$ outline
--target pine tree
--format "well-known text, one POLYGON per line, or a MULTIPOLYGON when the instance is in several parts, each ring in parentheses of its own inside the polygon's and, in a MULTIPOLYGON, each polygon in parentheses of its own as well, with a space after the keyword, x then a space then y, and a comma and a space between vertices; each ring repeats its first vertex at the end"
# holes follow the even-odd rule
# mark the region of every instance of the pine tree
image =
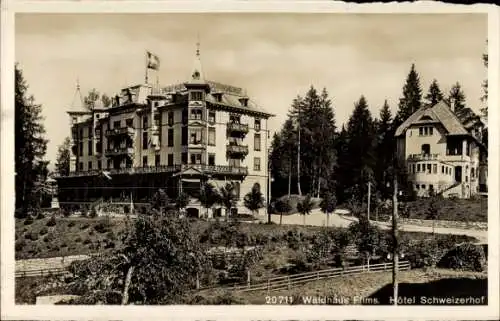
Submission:
POLYGON ((333 181, 335 185, 336 195, 338 199, 339 203, 345 202, 348 198, 345 187, 350 181, 348 170, 350 167, 350 158, 348 152, 348 144, 349 140, 348 133, 344 125, 343 124, 340 133, 336 136, 335 145, 336 154, 338 155, 338 159, 336 165, 332 181, 333 181))
POLYGON ((70 169, 71 145, 71 141, 69 137, 66 137, 63 143, 58 147, 58 151, 56 163, 55 165, 56 171, 60 176, 65 176, 69 175, 70 169))
POLYGON ((376 143, 374 123, 365 98, 362 95, 356 104, 353 112, 349 120, 347 131, 349 139, 347 146, 347 153, 350 161, 349 167, 344 169, 349 180, 347 186, 343 186, 351 191, 350 192, 357 201, 363 201, 367 191, 366 185, 369 181, 373 181, 373 170, 376 164, 375 155, 375 147, 376 143))
POLYGON ((464 93, 459 82, 457 82, 451 89, 449 95, 448 102, 449 100, 450 104, 452 99, 454 102, 454 112, 458 114, 463 111, 466 107, 465 102, 465 98, 466 98, 464 93))
MULTIPOLYGON (((481 98, 482 101, 487 103, 488 96, 488 79, 484 80, 482 85, 483 89, 483 95, 481 98)), ((483 63, 486 69, 488 68, 488 53, 484 54, 483 55, 482 60, 483 58, 483 63)), ((487 104, 486 105, 481 111, 486 118, 488 114, 488 108, 487 104)))
POLYGON ((403 96, 399 102, 399 109, 396 115, 395 120, 395 126, 397 127, 402 123, 412 114, 421 107, 422 103, 422 91, 419 76, 415 68, 415 64, 412 64, 411 69, 407 77, 406 82, 403 88, 403 96))
POLYGON ((390 173, 393 170, 388 170, 392 167, 392 163, 395 147, 394 134, 392 122, 392 115, 387 100, 385 100, 384 104, 380 111, 380 119, 377 126, 377 133, 376 162, 375 177, 377 186, 375 187, 381 192, 383 199, 390 197, 391 193, 390 188, 387 188, 387 183, 392 182, 392 179, 390 173))
POLYGON ((429 90, 425 98, 429 104, 434 105, 440 101, 443 100, 443 95, 441 91, 438 83, 436 79, 434 79, 431 84, 429 88, 429 90))
POLYGON ((15 70, 15 171, 16 209, 18 209, 21 216, 26 215, 26 210, 31 207, 36 207, 39 199, 35 194, 33 189, 36 182, 40 180, 47 170, 47 162, 42 161, 46 153, 47 141, 44 137, 45 130, 41 113, 42 111, 42 106, 34 103, 34 96, 28 97, 27 91, 28 87, 21 70, 16 63, 15 70))

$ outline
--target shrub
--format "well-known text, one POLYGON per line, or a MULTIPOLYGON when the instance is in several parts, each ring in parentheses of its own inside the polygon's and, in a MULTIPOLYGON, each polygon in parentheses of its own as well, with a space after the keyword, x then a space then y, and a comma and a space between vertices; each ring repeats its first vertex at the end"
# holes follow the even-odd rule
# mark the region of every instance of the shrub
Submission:
POLYGON ((116 240, 116 236, 113 231, 109 231, 106 235, 106 238, 109 240, 116 240))
POLYGON ((16 208, 14 214, 15 218, 21 219, 26 218, 27 214, 25 210, 23 209, 18 208, 17 210, 16 208))
POLYGON ((29 216, 25 219, 24 224, 25 225, 31 225, 34 221, 32 217, 30 216, 29 216))
POLYGON ((40 231, 40 235, 44 235, 48 233, 48 229, 45 227, 43 227, 40 231))
POLYGON ((83 244, 87 245, 88 244, 92 243, 90 239, 85 239, 83 242, 83 244))
POLYGON ((55 215, 52 215, 50 219, 47 221, 46 226, 50 226, 49 227, 57 225, 56 224, 56 222, 55 215))
POLYGON ((71 215, 71 211, 69 209, 65 208, 61 208, 60 210, 61 214, 65 217, 69 217, 71 215))
POLYGON ((69 221, 68 223, 68 227, 73 227, 75 224, 75 222, 73 221, 69 221))
POLYGON ((90 225, 88 223, 84 223, 81 227, 80 229, 83 230, 87 229, 87 227, 88 229, 90 225))
POLYGON ((27 243, 23 240, 20 240, 15 242, 15 251, 21 251, 26 244, 27 243))
POLYGON ((29 232, 24 235, 25 239, 34 241, 38 240, 38 234, 37 234, 34 232, 29 232))
POLYGON ((470 271, 476 271, 481 272, 486 269, 486 256, 481 246, 470 243, 466 243, 457 246, 449 251, 443 258, 439 261, 438 266, 442 268, 448 268, 457 270, 470 271))
POLYGON ((92 207, 89 212, 89 217, 92 218, 96 218, 98 215, 97 211, 95 207, 92 207))
POLYGON ((36 218, 38 220, 44 219, 45 217, 45 216, 42 211, 37 211, 36 218))
POLYGON ((105 233, 109 231, 110 229, 109 223, 108 223, 104 220, 99 222, 94 226, 94 230, 99 233, 105 233))
POLYGON ((79 236, 75 238, 74 242, 78 243, 82 241, 81 237, 79 236))

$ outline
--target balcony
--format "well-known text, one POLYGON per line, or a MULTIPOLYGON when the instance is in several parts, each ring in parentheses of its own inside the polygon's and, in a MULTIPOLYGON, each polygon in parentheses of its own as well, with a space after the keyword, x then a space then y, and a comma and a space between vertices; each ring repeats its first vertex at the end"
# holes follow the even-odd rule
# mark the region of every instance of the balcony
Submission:
POLYGON ((412 154, 408 157, 408 161, 440 161, 441 159, 440 155, 438 154, 412 154))
POLYGON ((244 145, 228 144, 227 147, 227 153, 231 155, 244 157, 244 156, 248 155, 249 149, 248 151, 248 146, 244 145))
POLYGON ((134 154, 134 148, 132 147, 116 147, 118 148, 109 149, 105 151, 105 156, 107 157, 111 157, 123 155, 130 155, 134 154))
POLYGON ((242 124, 235 122, 228 122, 227 125, 227 130, 229 133, 233 133, 243 135, 247 134, 249 130, 249 128, 248 124, 242 124))
POLYGON ((135 131, 135 128, 126 126, 128 127, 122 127, 106 130, 106 135, 107 137, 125 135, 134 135, 135 131))

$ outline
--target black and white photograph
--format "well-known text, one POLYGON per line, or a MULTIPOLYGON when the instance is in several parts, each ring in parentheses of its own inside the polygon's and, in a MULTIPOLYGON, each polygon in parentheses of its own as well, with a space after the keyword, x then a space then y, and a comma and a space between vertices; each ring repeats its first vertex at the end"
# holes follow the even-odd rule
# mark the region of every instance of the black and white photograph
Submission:
POLYGON ((488 10, 394 11, 389 4, 376 11, 300 12, 162 12, 14 12, 12 20, 12 61, 2 58, 2 72, 12 72, 13 85, 2 85, 2 177, 2 203, 8 198, 11 205, 2 204, 2 250, 13 255, 2 254, 2 279, 11 282, 11 309, 72 307, 92 310, 91 306, 185 306, 189 308, 239 306, 245 318, 244 306, 263 306, 264 310, 331 307, 325 315, 336 316, 339 306, 363 309, 373 307, 445 307, 454 316, 454 309, 481 308, 492 318, 492 305, 498 307, 498 284, 491 288, 491 278, 498 279, 498 241, 489 248, 488 226, 498 235, 498 147, 487 148, 498 141, 498 96, 487 88, 497 89, 498 57, 498 34, 489 30, 496 15, 488 10), (8 134, 12 151, 4 148, 8 134), (8 173, 3 162, 13 162, 8 173), (5 274, 8 259, 10 275, 5 274))

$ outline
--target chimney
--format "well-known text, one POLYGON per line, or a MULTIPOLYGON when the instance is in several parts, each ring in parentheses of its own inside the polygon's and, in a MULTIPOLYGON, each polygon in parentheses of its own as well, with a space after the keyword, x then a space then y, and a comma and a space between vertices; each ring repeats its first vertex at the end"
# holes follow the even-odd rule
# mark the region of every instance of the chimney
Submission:
POLYGON ((455 99, 451 97, 449 98, 450 102, 450 108, 452 112, 455 112, 455 99))

